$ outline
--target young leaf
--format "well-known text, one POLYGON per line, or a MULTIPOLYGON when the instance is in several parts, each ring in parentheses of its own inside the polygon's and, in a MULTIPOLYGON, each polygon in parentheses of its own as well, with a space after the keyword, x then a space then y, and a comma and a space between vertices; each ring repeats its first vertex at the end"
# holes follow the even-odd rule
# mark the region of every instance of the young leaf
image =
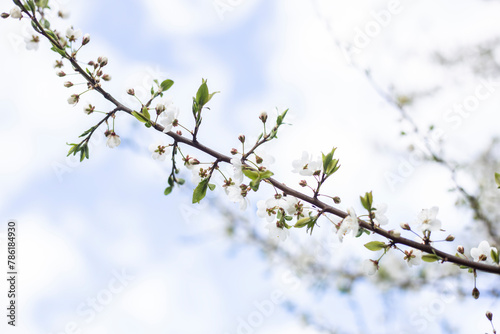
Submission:
POLYGON ((169 79, 165 80, 160 84, 160 85, 162 92, 164 92, 168 90, 170 88, 171 88, 174 83, 175 82, 169 79))
POLYGON ((199 203, 206 195, 207 190, 208 188, 209 178, 206 178, 202 180, 194 190, 193 194, 192 203, 199 203))
POLYGON ((422 260, 426 262, 435 262, 441 259, 440 257, 434 254, 424 254, 426 255, 422 255, 422 260))
POLYGON ((376 251, 381 250, 386 248, 387 246, 384 242, 378 241, 371 241, 373 242, 369 242, 364 245, 366 248, 372 251, 376 251))
POLYGON ((164 192, 164 195, 169 195, 172 191, 173 190, 172 186, 170 186, 166 188, 164 192))
POLYGON ((252 180, 256 180, 260 178, 260 174, 258 171, 250 169, 251 168, 245 167, 242 170, 243 174, 247 177, 252 180))
POLYGON ((312 220, 314 219, 310 217, 306 217, 298 220, 294 226, 296 228, 302 228, 310 224, 312 220))
POLYGON ((498 186, 499 190, 500 188, 500 173, 495 173, 495 181, 498 186))
POLYGON ((148 121, 150 120, 146 118, 143 114, 139 113, 135 112, 137 111, 132 111, 132 115, 141 122, 144 123, 150 122, 148 121))

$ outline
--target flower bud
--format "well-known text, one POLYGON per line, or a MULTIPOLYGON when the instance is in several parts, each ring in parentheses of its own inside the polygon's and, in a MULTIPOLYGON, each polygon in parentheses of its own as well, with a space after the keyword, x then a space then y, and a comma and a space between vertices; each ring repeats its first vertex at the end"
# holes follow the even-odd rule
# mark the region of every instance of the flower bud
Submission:
POLYGON ((340 204, 341 202, 341 201, 340 197, 336 196, 333 198, 334 203, 336 204, 340 204))
POLYGON ((245 136, 242 134, 241 133, 238 137, 239 141, 242 143, 246 142, 245 141, 245 136))
POLYGON ((68 88, 73 86, 73 83, 69 81, 66 81, 64 84, 64 86, 68 88))
POLYGON ((449 242, 454 241, 455 239, 455 237, 454 236, 450 234, 450 236, 449 234, 445 240, 449 242))
POLYGON ((103 75, 103 73, 102 69, 99 69, 97 72, 97 76, 99 77, 103 75))
POLYGON ((301 180, 299 183, 300 186, 302 187, 306 187, 307 185, 307 181, 305 180, 301 180))
POLYGON ((159 115, 166 110, 166 108, 164 104, 160 103, 158 103, 155 109, 157 114, 158 115, 159 115))
POLYGON ((103 67, 107 65, 108 63, 108 58, 106 57, 100 57, 102 56, 98 57, 97 61, 101 67, 103 67))
POLYGON ((67 100, 69 104, 77 104, 79 100, 80 96, 77 94, 73 94, 67 99, 69 100, 67 100))
POLYGON ((22 17, 22 13, 20 7, 16 6, 10 10, 10 17, 16 19, 21 19, 22 17))
POLYGON ((238 152, 236 148, 232 148, 230 152, 232 155, 236 155, 238 152))
POLYGON ((88 62, 89 67, 90 66, 94 66, 95 68, 95 62, 91 60, 91 61, 88 62))
POLYGON ((103 80, 105 81, 109 81, 111 80, 111 76, 108 74, 104 74, 102 77, 103 80))
POLYGON ((260 156, 256 155, 255 157, 256 159, 256 163, 258 164, 262 164, 263 160, 260 156))
POLYGON ((478 289, 476 288, 478 287, 475 287, 472 292, 472 295, 474 299, 478 299, 480 295, 480 293, 478 289))
POLYGON ((95 107, 96 106, 93 106, 90 104, 86 107, 84 107, 84 113, 88 115, 92 113, 93 111, 94 113, 95 107))
POLYGON ((11 15, 9 14, 4 12, 4 13, 1 14, 1 18, 5 19, 9 17, 11 15))
POLYGON ((90 41, 90 36, 89 34, 85 34, 83 37, 82 41, 82 45, 85 45, 89 43, 90 41))
POLYGON ((260 114, 259 119, 264 123, 266 123, 268 117, 267 112, 264 111, 260 114))
POLYGON ((490 321, 492 321, 493 314, 491 313, 493 312, 487 311, 486 314, 487 319, 490 321))
POLYGON ((395 237, 399 237, 398 238, 402 235, 401 234, 399 231, 395 230, 389 230, 388 233, 393 236, 395 237))
POLYGON ((132 88, 131 88, 127 90, 127 94, 134 96, 135 94, 135 90, 132 88))
POLYGON ((56 76, 62 77, 66 76, 66 73, 64 71, 60 71, 56 73, 58 75, 56 76))
POLYGON ((411 229, 408 223, 401 223, 400 226, 403 230, 411 230, 411 229))

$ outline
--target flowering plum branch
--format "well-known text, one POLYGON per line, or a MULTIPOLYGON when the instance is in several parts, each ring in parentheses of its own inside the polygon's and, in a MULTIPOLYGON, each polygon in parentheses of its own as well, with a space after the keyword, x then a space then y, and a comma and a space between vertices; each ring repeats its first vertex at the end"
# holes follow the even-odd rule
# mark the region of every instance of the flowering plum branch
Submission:
MULTIPOLYGON (((79 94, 72 94, 67 102, 76 106, 82 94, 94 90, 116 106, 93 126, 81 135, 84 139, 79 144, 72 144, 68 154, 80 153, 80 159, 89 158, 88 142, 97 129, 106 122, 109 128, 105 131, 108 146, 112 148, 120 145, 120 137, 115 133, 114 120, 116 113, 121 111, 133 116, 147 127, 165 134, 173 139, 173 144, 156 143, 150 147, 153 159, 164 160, 171 153, 172 167, 164 194, 171 194, 175 185, 183 185, 185 180, 177 177, 180 171, 176 162, 177 153, 181 155, 186 168, 192 171, 197 184, 193 192, 192 203, 198 203, 205 197, 208 190, 213 191, 217 187, 211 182, 215 171, 220 172, 224 178, 223 188, 231 201, 239 203, 242 210, 247 207, 247 197, 251 190, 257 193, 262 183, 270 185, 275 189, 275 196, 257 204, 259 216, 267 220, 270 234, 280 240, 285 240, 292 228, 305 228, 311 234, 319 219, 325 218, 333 223, 340 241, 350 232, 355 237, 360 237, 364 234, 377 234, 387 241, 371 241, 365 244, 366 248, 372 251, 384 250, 378 259, 365 261, 363 266, 369 274, 375 274, 383 257, 392 249, 402 252, 409 266, 416 265, 422 260, 428 262, 450 262, 470 271, 476 279, 477 271, 500 274, 498 250, 484 241, 470 251, 472 259, 466 256, 463 247, 459 246, 455 255, 444 252, 434 246, 433 234, 441 231, 441 221, 437 219, 438 207, 425 209, 418 215, 416 224, 422 234, 417 233, 407 223, 401 224, 402 229, 417 235, 421 242, 414 241, 401 236, 401 232, 381 228, 389 222, 385 214, 387 206, 383 204, 374 205, 372 191, 360 197, 362 206, 367 212, 366 219, 361 219, 351 207, 345 212, 320 200, 320 196, 331 198, 335 204, 341 203, 339 198, 320 193, 321 187, 340 167, 339 160, 334 157, 336 147, 318 159, 314 159, 306 153, 292 164, 295 172, 306 177, 313 177, 317 183, 316 187, 310 187, 311 195, 294 189, 273 178, 274 174, 269 168, 272 159, 264 156, 256 150, 277 137, 279 129, 284 123, 288 109, 278 114, 275 123, 267 133, 268 114, 263 112, 259 117, 264 129, 252 147, 246 153, 244 147, 246 139, 242 134, 238 138, 243 147, 240 153, 236 148, 231 150, 231 157, 199 143, 198 135, 202 122, 203 110, 217 92, 210 92, 205 78, 193 98, 192 110, 194 129, 190 130, 178 122, 178 109, 171 104, 159 103, 153 108, 153 102, 171 88, 175 82, 169 79, 161 81, 155 80, 156 87, 151 87, 151 96, 145 104, 136 97, 141 106, 137 111, 123 104, 102 88, 101 81, 110 81, 112 77, 102 71, 108 63, 106 56, 87 63, 88 67, 82 68, 77 58, 79 50, 90 42, 90 35, 84 35, 78 48, 73 47, 81 36, 81 32, 70 27, 64 36, 52 28, 44 12, 49 9, 48 1, 14 0, 16 6, 9 13, 2 14, 3 18, 11 17, 16 19, 29 18, 35 31, 51 43, 52 49, 63 59, 56 62, 56 67, 63 68, 63 60, 68 60, 74 71, 82 76, 88 89, 79 94), (215 159, 205 169, 197 158, 182 154, 180 144, 187 145, 215 159), (234 170, 232 177, 227 177, 219 168, 220 163, 231 164, 234 170), (179 126, 191 133, 191 138, 185 137, 180 130, 171 130, 179 126), (108 120, 113 118, 113 125, 110 130, 108 120), (243 184, 244 176, 249 180, 249 184, 243 184), (338 222, 333 222, 334 217, 341 218, 338 222), (403 245, 410 249, 401 249, 403 245)), ((95 108, 90 105, 83 110, 88 114, 93 113, 95 108)), ((445 163, 438 155, 433 153, 434 161, 445 163)), ((480 291, 474 285, 473 296, 477 298, 480 291)), ((298 184, 303 187, 308 186, 307 180, 303 180, 298 184)), ((450 234, 444 241, 450 242, 455 239, 450 234)), ((134 89, 128 89, 127 94, 135 96, 134 89)), ((72 87, 74 83, 66 82, 65 87, 72 87)), ((59 76, 66 76, 66 72, 60 71, 59 76)))

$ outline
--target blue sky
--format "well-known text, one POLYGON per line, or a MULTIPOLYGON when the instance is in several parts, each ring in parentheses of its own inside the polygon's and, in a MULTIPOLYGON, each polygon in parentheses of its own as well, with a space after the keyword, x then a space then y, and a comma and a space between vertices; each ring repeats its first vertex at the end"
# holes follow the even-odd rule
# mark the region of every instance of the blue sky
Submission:
MULTIPOLYGON (((70 93, 51 68, 55 58, 45 42, 36 53, 24 49, 23 39, 30 27, 9 19, 0 23, 0 43, 4 77, 0 86, 0 153, 5 161, 0 168, 0 220, 15 218, 19 221, 20 283, 20 333, 66 333, 80 329, 85 333, 236 333, 252 321, 254 333, 320 333, 271 300, 282 295, 304 309, 311 309, 339 327, 341 333, 386 332, 419 333, 422 325, 406 320, 437 301, 445 304, 425 325, 434 332, 444 332, 438 320, 454 317, 465 334, 470 328, 488 331, 483 313, 457 318, 457 306, 435 291, 424 291, 417 304, 412 293, 396 295, 373 290, 373 285, 361 284, 353 291, 357 307, 343 294, 311 294, 306 280, 299 279, 278 263, 270 261, 254 246, 239 245, 225 237, 225 222, 213 206, 219 202, 237 210, 221 191, 209 196, 210 201, 197 206, 190 205, 193 185, 188 184, 167 197, 163 195, 170 165, 151 160, 148 145, 162 135, 152 133, 126 115, 117 117, 116 125, 123 144, 111 151, 100 133, 91 147, 91 159, 81 164, 65 157, 69 143, 98 119, 83 115, 82 105, 70 106, 65 102, 70 93), (91 313, 91 300, 101 301, 91 313), (363 323, 351 308, 363 313, 363 323)), ((341 209, 352 205, 361 212, 358 195, 373 189, 378 200, 390 203, 389 214, 394 228, 423 208, 438 205, 449 232, 458 234, 470 218, 453 207, 455 198, 447 193, 450 181, 444 170, 427 165, 420 165, 395 188, 386 181, 386 172, 397 172, 402 161, 408 160, 408 140, 399 138, 398 112, 387 105, 337 48, 325 24, 329 23, 340 40, 353 44, 355 32, 373 21, 372 11, 387 10, 388 2, 357 1, 350 6, 339 2, 317 1, 323 21, 310 2, 288 1, 242 1, 220 19, 211 1, 56 1, 71 12, 70 20, 58 23, 63 31, 69 23, 92 35, 92 42, 82 52, 81 57, 108 56, 112 81, 104 87, 128 103, 126 88, 134 87, 138 92, 149 88, 153 77, 170 78, 176 82, 169 93, 181 111, 180 121, 190 125, 190 100, 204 77, 212 90, 219 90, 206 114, 199 139, 226 154, 236 145, 239 132, 255 138, 260 130, 259 112, 290 109, 291 126, 284 127, 279 141, 268 146, 277 159, 274 174, 291 185, 300 179, 291 173, 291 163, 304 149, 318 155, 336 145, 342 164, 341 174, 325 189, 343 198, 341 209)), ((382 85, 394 82, 403 93, 443 86, 433 101, 423 100, 419 121, 441 123, 444 110, 457 101, 462 101, 480 82, 470 74, 462 81, 452 78, 429 59, 433 49, 452 50, 464 41, 459 25, 469 11, 471 18, 482 16, 487 23, 495 5, 465 1, 457 12, 448 12, 454 2, 432 3, 426 29, 421 29, 422 16, 430 2, 418 4, 403 1, 401 10, 355 59, 361 64, 369 64, 382 85), (446 15, 447 24, 459 33, 428 35, 443 28, 439 15, 446 15)), ((451 151, 472 154, 478 147, 461 144, 473 135, 479 146, 497 131, 490 119, 499 95, 497 91, 458 129, 448 130, 451 151)), ((354 251, 362 243, 348 239, 342 249, 336 241, 329 244, 336 252, 331 261, 347 267, 373 254, 354 251)), ((494 28, 484 23, 468 29, 466 43, 494 36, 494 28)), ((255 217, 255 203, 270 194, 252 195, 250 208, 243 214, 265 236, 264 223, 255 217)), ((317 239, 304 238, 303 231, 294 231, 286 247, 308 244, 317 239)), ((110 106, 94 95, 83 96, 103 110, 110 106)), ((334 236, 331 227, 322 226, 316 238, 334 236)), ((498 305, 486 298, 473 305, 480 309, 498 305)), ((401 268, 394 258, 387 263, 407 273, 405 263, 401 268)), ((2 11, 8 11, 12 4, 0 0, 2 11)))

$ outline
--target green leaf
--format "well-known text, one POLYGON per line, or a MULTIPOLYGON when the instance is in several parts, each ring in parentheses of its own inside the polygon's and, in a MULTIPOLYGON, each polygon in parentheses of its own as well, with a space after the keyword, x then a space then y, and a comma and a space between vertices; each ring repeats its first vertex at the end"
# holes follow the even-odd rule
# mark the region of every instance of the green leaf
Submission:
POLYGON ((298 220, 294 226, 296 228, 302 228, 309 225, 310 223, 314 221, 314 219, 310 217, 306 217, 298 220))
POLYGON ((194 190, 193 194, 192 203, 199 203, 206 195, 207 190, 208 188, 209 178, 206 178, 202 180, 194 190))
POLYGON ((274 173, 268 170, 267 170, 263 172, 261 172, 259 177, 261 180, 270 178, 270 177, 274 175, 274 173))
POLYGON ((426 262, 435 262, 441 259, 440 257, 434 254, 424 254, 426 255, 422 255, 422 260, 426 262))
POLYGON ((498 251, 496 251, 493 249, 491 249, 491 257, 494 262, 498 264, 499 262, 499 255, 498 251))
POLYGON ((259 179, 255 179, 257 180, 252 180, 249 185, 254 192, 258 191, 261 180, 259 179))
POLYGON ((209 93, 209 90, 207 85, 207 81, 206 79, 202 79, 202 83, 198 90, 195 98, 194 101, 193 109, 196 109, 197 112, 200 112, 204 105, 208 103, 216 93, 220 93, 217 91, 218 92, 209 93))
POLYGON ((35 4, 33 0, 27 0, 27 3, 30 9, 34 14, 36 10, 35 4))
POLYGON ((174 187, 170 186, 166 188, 164 192, 164 195, 168 195, 172 192, 173 188, 174 187))
POLYGON ((87 130, 79 136, 80 137, 78 138, 83 137, 87 135, 91 132, 95 130, 94 129, 97 127, 95 126, 91 127, 91 128, 87 130))
POLYGON ((500 188, 500 173, 495 173, 495 181, 498 186, 499 190, 500 188))
POLYGON ((209 96, 209 92, 207 84, 205 79, 202 79, 202 83, 197 92, 196 97, 196 101, 200 109, 208 102, 209 96))
POLYGON ((66 54, 65 50, 61 49, 54 45, 53 46, 51 49, 53 51, 61 55, 61 56, 66 58, 66 54))
POLYGON ((145 117, 145 119, 146 117, 149 122, 151 118, 151 117, 147 107, 143 107, 141 111, 141 112, 145 117))
POLYGON ((49 0, 36 0, 35 3, 38 7, 44 8, 48 8, 48 4, 49 0))
POLYGON ((387 246, 384 242, 378 241, 371 241, 373 242, 369 242, 364 245, 366 248, 372 251, 376 251, 381 250, 386 248, 387 246))
POLYGON ((208 184, 208 188, 212 191, 215 191, 213 190, 217 187, 216 186, 215 184, 208 184))
POLYGON ((242 170, 243 174, 247 177, 252 180, 258 180, 260 177, 260 173, 257 171, 247 167, 244 167, 242 170))
POLYGON ((185 182, 185 180, 181 178, 179 178, 178 177, 177 182, 179 185, 183 185, 185 182))
POLYGON ((148 119, 142 114, 135 111, 132 111, 132 115, 141 122, 144 123, 150 122, 149 121, 149 119, 148 119))
POLYGON ((360 196, 360 199, 363 206, 367 211, 371 211, 372 209, 373 199, 372 192, 367 192, 364 197, 360 196))
POLYGON ((165 80, 164 80, 160 85, 162 92, 164 92, 168 90, 170 88, 171 88, 174 83, 174 81, 169 79, 165 80))

